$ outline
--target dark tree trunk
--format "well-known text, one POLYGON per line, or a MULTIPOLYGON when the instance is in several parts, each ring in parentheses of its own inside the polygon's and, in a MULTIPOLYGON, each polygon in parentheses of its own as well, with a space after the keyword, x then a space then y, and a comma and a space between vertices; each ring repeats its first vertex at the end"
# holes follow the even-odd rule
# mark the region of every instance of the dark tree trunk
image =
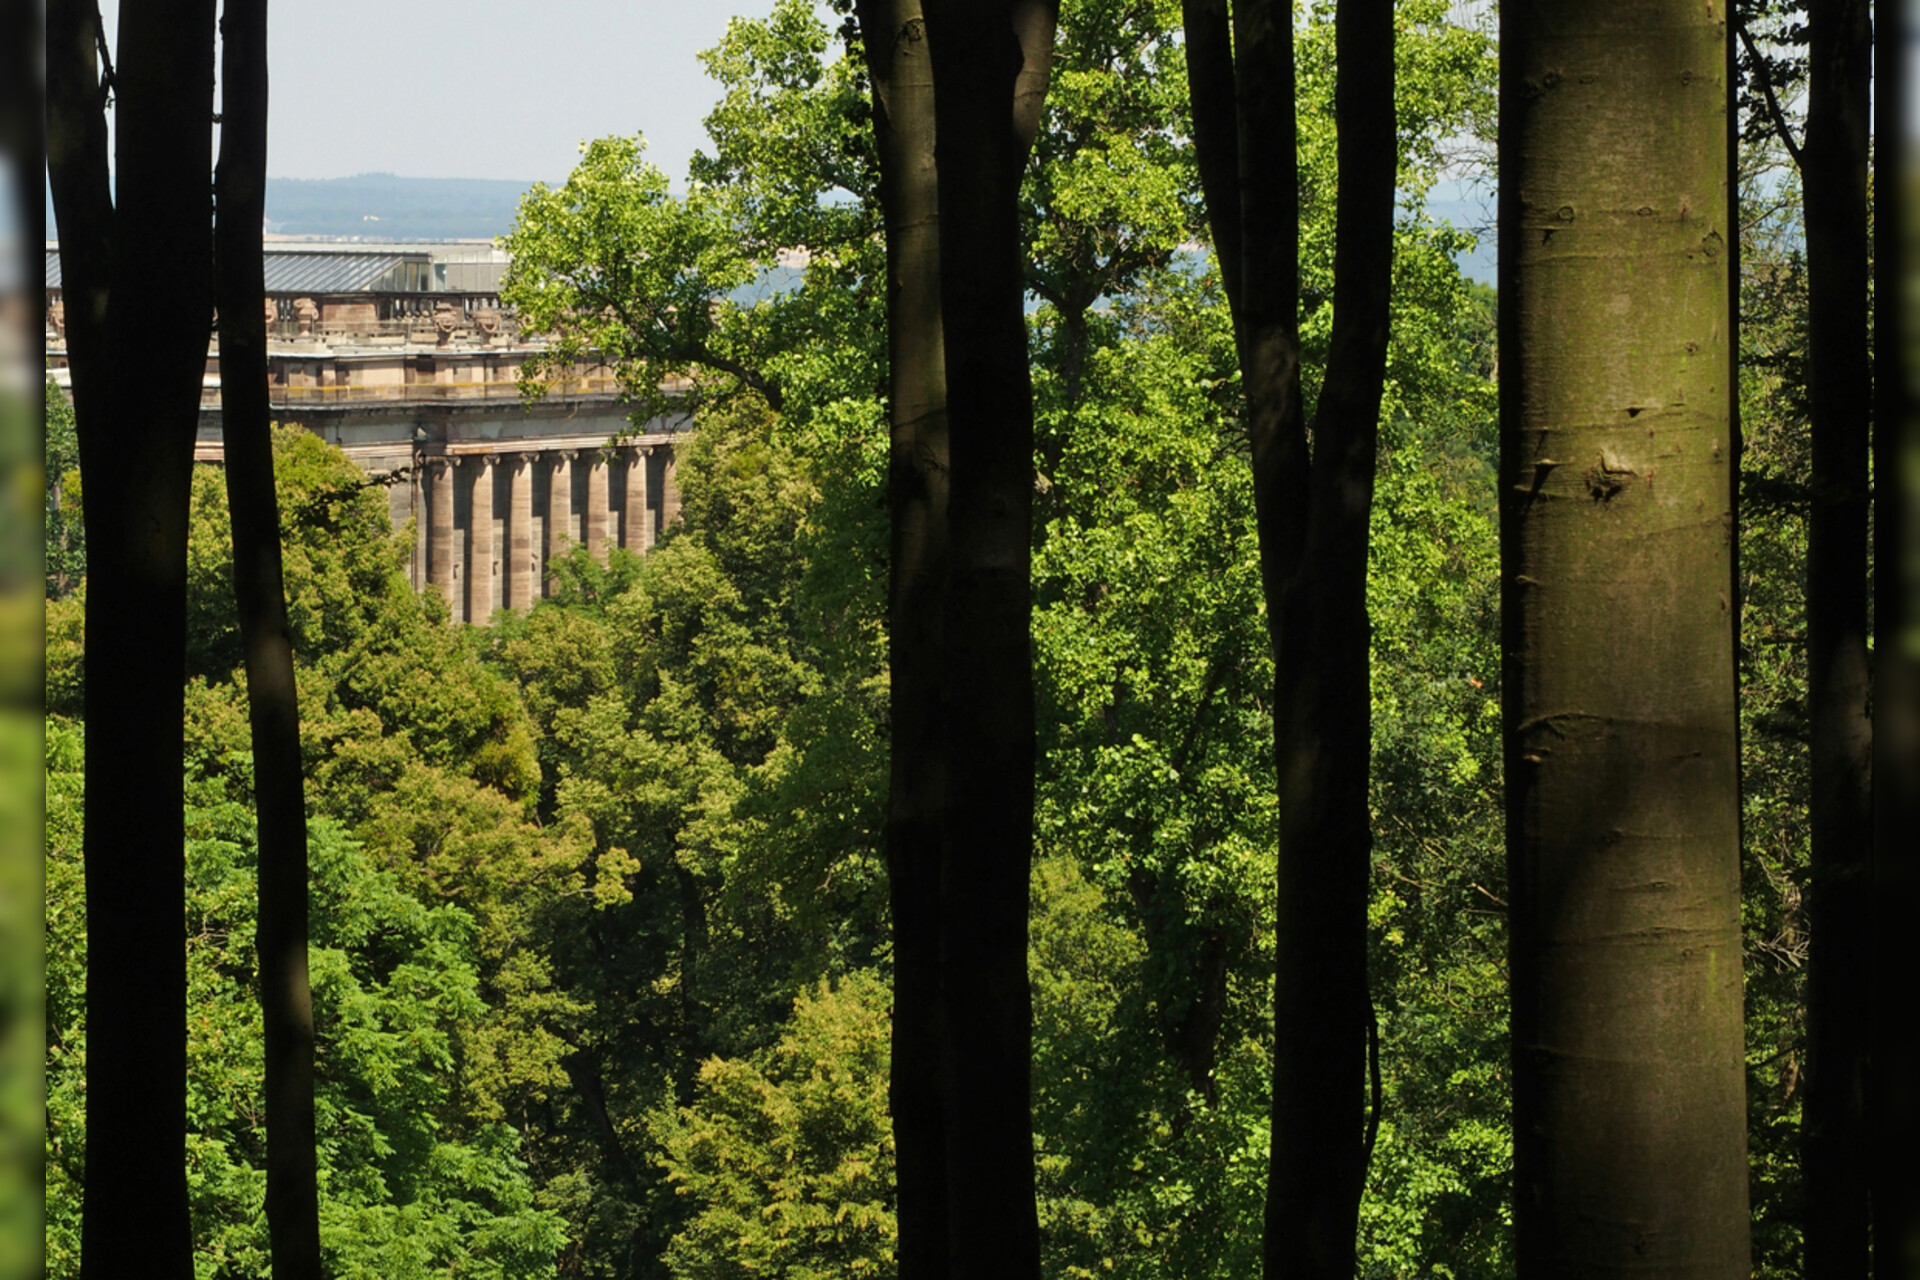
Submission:
POLYGON ((1870 677, 1867 638, 1868 461, 1871 370, 1868 341, 1867 165, 1872 36, 1867 0, 1814 0, 1809 9, 1809 111, 1801 154, 1808 261, 1808 366, 1813 468, 1808 542, 1807 621, 1812 772, 1807 1047, 1802 1139, 1806 1202, 1806 1268, 1813 1277, 1864 1278, 1868 1272, 1869 1212, 1865 1123, 1870 939, 1869 884, 1872 831, 1870 677))
POLYGON ((1077 305, 1078 299, 1072 299, 1059 308, 1061 328, 1060 365, 1066 404, 1069 411, 1078 407, 1083 394, 1085 364, 1092 343, 1086 312, 1091 304, 1077 305))
POLYGON ((1745 1277, 1749 1270, 1732 623, 1729 290, 1725 17, 1680 0, 1529 0, 1503 9, 1500 143, 1503 642, 1518 1264, 1523 1276, 1745 1277))
POLYGON ((1309 439, 1300 389, 1298 329, 1298 193, 1291 8, 1242 0, 1229 21, 1223 0, 1186 0, 1185 20, 1199 165, 1236 330, 1246 392, 1264 592, 1276 672, 1274 750, 1281 818, 1277 881, 1273 1136, 1263 1255, 1268 1276, 1351 1277, 1365 1169, 1366 980, 1366 906, 1370 861, 1370 630, 1365 603, 1368 533, 1387 336, 1396 149, 1392 10, 1389 0, 1343 0, 1336 12, 1339 201, 1336 238, 1334 327, 1326 375, 1309 439), (1237 86, 1237 109, 1223 88, 1237 86))
POLYGON ((1335 256, 1334 315, 1326 373, 1314 415, 1306 545, 1276 630, 1276 726, 1280 787, 1273 1169, 1268 1198, 1266 1257, 1269 1276, 1352 1276, 1359 1204, 1364 1185, 1366 1047, 1370 1015, 1366 965, 1366 918, 1370 863, 1370 628, 1366 606, 1369 524, 1387 340, 1396 158, 1392 0, 1340 0, 1336 16, 1339 195, 1335 256))
POLYGON ((320 1280, 321 1268, 317 1202, 314 1103, 314 1033, 308 972, 308 890, 306 824, 297 695, 283 584, 279 518, 273 468, 262 252, 268 108, 266 0, 226 0, 222 21, 222 120, 216 184, 216 277, 225 469, 233 542, 234 585, 245 662, 252 736, 258 839, 258 917, 256 946, 263 1020, 267 1157, 266 1207, 274 1280, 320 1280))
MULTIPOLYGON (((1186 45, 1186 64, 1195 138, 1196 160, 1216 256, 1222 272, 1222 282, 1236 326, 1243 316, 1244 261, 1239 190, 1239 111, 1231 19, 1227 0, 1183 0, 1183 29, 1186 45)), ((1291 76, 1291 57, 1280 73, 1291 76)), ((1285 109, 1291 113, 1291 92, 1285 96, 1285 109)))
POLYGON ((0 97, 0 158, 13 167, 12 192, 18 239, 15 251, 23 282, 31 275, 30 229, 43 221, 43 206, 31 199, 30 182, 25 176, 34 164, 43 163, 46 146, 44 119, 31 95, 38 90, 44 99, 44 74, 37 55, 44 42, 42 5, 8 3, 4 14, 13 35, 0 55, 0 72, 9 88, 0 97))
MULTIPOLYGON (((1914 154, 1903 133, 1911 94, 1905 74, 1878 76, 1874 108, 1880 172, 1895 175, 1875 188, 1875 348, 1884 369, 1901 372, 1875 379, 1874 471, 1882 498, 1874 507, 1875 590, 1873 927, 1871 1067, 1868 1104, 1874 1277, 1878 1280, 1913 1280, 1920 1275, 1920 1126, 1920 1019, 1913 1014, 1913 994, 1920 989, 1920 949, 1913 946, 1913 922, 1920 917, 1920 826, 1920 660, 1920 533, 1913 520, 1920 487, 1920 413, 1911 372, 1920 334, 1914 302, 1905 291, 1915 243, 1904 175, 1912 171, 1914 154)), ((1898 9, 1880 11, 1879 56, 1898 60, 1911 17, 1898 9)))
POLYGON ((54 0, 48 11, 48 169, 61 231, 74 397, 82 465, 90 489, 85 874, 88 916, 87 1071, 89 1149, 83 1204, 83 1273, 99 1280, 129 1276, 192 1277, 185 1168, 186 1034, 182 786, 186 539, 191 465, 211 310, 210 122, 212 117, 214 4, 209 0, 123 5, 115 80, 117 165, 110 195, 103 90, 96 64, 97 13, 91 4, 54 0))
POLYGON ((894 942, 894 994, 889 1095, 896 1150, 900 1280, 940 1280, 947 1275, 947 1185, 941 1050, 945 1017, 939 958, 941 849, 947 813, 944 603, 947 586, 949 449, 939 281, 940 231, 934 136, 933 72, 919 0, 860 0, 858 14, 871 82, 887 245, 890 431, 890 670, 891 772, 885 833, 894 942))
POLYGON ((1040 1263, 1033 1175, 1030 1087, 1031 1007, 1026 966, 1035 733, 1029 642, 1033 419, 1023 300, 1024 249, 1016 197, 1047 85, 1057 2, 1026 0, 981 4, 937 0, 923 6, 934 75, 940 221, 940 287, 950 430, 947 564, 942 671, 947 730, 947 805, 942 840, 941 956, 946 993, 945 1080, 949 1268, 955 1276, 1038 1277, 1040 1263))

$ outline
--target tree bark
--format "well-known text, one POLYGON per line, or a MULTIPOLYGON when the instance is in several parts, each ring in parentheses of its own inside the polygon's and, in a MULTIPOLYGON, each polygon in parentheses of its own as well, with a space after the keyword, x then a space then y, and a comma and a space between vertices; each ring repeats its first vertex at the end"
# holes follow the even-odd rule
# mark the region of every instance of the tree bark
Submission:
POLYGON ((1749 1261, 1742 1013, 1736 733, 1732 677, 1731 483, 1727 129, 1725 17, 1679 0, 1528 0, 1503 10, 1500 145, 1503 633, 1518 1264, 1522 1276, 1746 1277, 1749 1261))
MULTIPOLYGON (((1223 285, 1236 326, 1243 312, 1244 261, 1239 190, 1239 113, 1231 18, 1227 0, 1183 0, 1182 11, 1189 93, 1195 138, 1195 155, 1217 261, 1220 265, 1223 285)), ((1290 57, 1283 73, 1291 74, 1290 57)))
POLYGON ((1808 369, 1812 448, 1811 508, 1808 532, 1807 621, 1812 780, 1806 1071, 1802 1121, 1808 1275, 1864 1278, 1868 1272, 1869 1214, 1865 1114, 1871 933, 1868 895, 1872 841, 1871 688, 1867 634, 1868 463, 1871 380, 1868 334, 1867 166, 1872 37, 1867 0, 1815 0, 1809 7, 1809 110, 1801 153, 1808 262, 1808 369))
POLYGON ((322 1273, 318 1225, 314 1101, 314 1029, 308 973, 308 865, 298 703, 284 590, 267 378, 267 340, 261 300, 266 296, 260 229, 263 223, 268 111, 266 0, 226 0, 222 21, 222 109, 215 237, 225 471, 233 541, 234 587, 247 676, 258 830, 258 898, 257 950, 263 1023, 267 1157, 265 1202, 274 1280, 318 1280, 322 1273))
POLYGON ((940 1280, 947 1275, 947 1183, 942 1049, 945 1019, 939 952, 941 839, 947 817, 944 603, 948 571, 948 443, 944 346, 940 307, 940 235, 932 68, 920 0, 859 0, 858 15, 871 83, 886 235, 888 282, 890 580, 889 584, 890 778, 885 834, 894 943, 894 994, 889 1091, 896 1154, 900 1280, 940 1280))
MULTIPOLYGON (((1909 1280, 1920 1275, 1920 1167, 1912 1156, 1920 1144, 1920 1020, 1912 1015, 1912 995, 1920 986, 1920 951, 1912 943, 1913 922, 1920 914, 1920 797, 1920 583, 1920 538, 1913 516, 1920 499, 1920 406, 1915 403, 1916 310, 1905 288, 1915 242, 1904 175, 1912 171, 1914 153, 1903 132, 1911 99, 1907 76, 1896 73, 1879 76, 1874 105, 1877 145, 1901 149, 1877 158, 1896 179, 1875 185, 1875 351, 1884 363, 1875 384, 1874 472, 1883 497, 1874 507, 1875 582, 1873 932, 1870 1069, 1868 1106, 1874 1276, 1879 1280, 1909 1280)), ((1900 58, 1908 16, 1881 10, 1880 56, 1900 58)))
POLYGON ((1291 9, 1266 0, 1234 6, 1230 26, 1224 0, 1186 0, 1184 11, 1199 167, 1236 332, 1246 392, 1263 584, 1276 678, 1274 756, 1279 797, 1273 1118, 1264 1254, 1267 1276, 1351 1277, 1366 1161, 1364 1088, 1369 1011, 1366 969, 1366 910, 1370 857, 1370 631, 1365 602, 1369 523, 1387 337, 1394 180, 1397 172, 1392 9, 1388 0, 1343 0, 1336 11, 1338 168, 1334 325, 1327 369, 1309 440, 1300 385, 1297 137, 1291 9), (1230 105, 1221 84, 1238 89, 1230 105))
POLYGON ((90 1152, 83 1197, 82 1268, 86 1277, 193 1276, 185 1167, 186 1023, 182 788, 186 541, 191 465, 212 300, 209 123, 213 114, 213 0, 123 5, 114 82, 117 161, 110 191, 105 101, 96 49, 105 39, 93 4, 56 0, 48 6, 48 172, 61 231, 76 422, 89 493, 89 561, 85 878, 89 920, 87 1093, 90 1152))
POLYGON ((1370 870, 1370 626, 1366 605, 1369 525, 1387 341, 1396 159, 1392 0, 1339 0, 1336 19, 1339 197, 1336 232, 1334 314, 1326 373, 1314 413, 1305 546, 1273 623, 1279 692, 1275 701, 1281 840, 1277 878, 1274 1121, 1265 1251, 1267 1274, 1344 1280, 1353 1274, 1359 1209, 1366 1171, 1366 1044, 1371 1017, 1367 979, 1367 901, 1370 870))
POLYGON ((950 426, 949 549, 943 623, 946 648, 941 673, 947 717, 947 811, 942 838, 941 960, 946 974, 945 1096, 949 1267, 956 1276, 1038 1277, 1039 1253, 1033 1174, 1030 1087, 1031 1002, 1026 965, 1035 739, 1029 633, 1033 420, 1024 310, 1024 249, 1016 197, 1047 85, 1057 2, 1009 0, 983 5, 934 0, 923 5, 934 76, 940 222, 940 289, 950 426))

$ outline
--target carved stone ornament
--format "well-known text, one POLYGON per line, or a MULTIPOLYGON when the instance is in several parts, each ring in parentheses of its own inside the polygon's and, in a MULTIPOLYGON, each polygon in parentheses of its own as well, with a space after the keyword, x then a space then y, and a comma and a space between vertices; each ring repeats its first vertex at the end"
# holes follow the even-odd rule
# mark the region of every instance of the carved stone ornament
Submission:
POLYGON ((460 314, 450 303, 440 303, 433 312, 433 320, 441 345, 447 343, 460 321, 460 314))
POLYGON ((497 309, 481 308, 471 312, 470 317, 474 327, 484 341, 489 341, 498 333, 500 322, 500 313, 497 309))
POLYGON ((298 325, 298 334, 310 337, 320 316, 320 311, 316 303, 310 298, 303 297, 296 300, 293 307, 294 315, 298 325))
POLYGON ((57 299, 52 303, 49 313, 50 323, 55 333, 64 336, 66 320, 66 311, 63 299, 57 299))
POLYGON ((278 304, 272 297, 265 297, 263 307, 263 314, 266 325, 271 329, 278 321, 279 317, 278 304))

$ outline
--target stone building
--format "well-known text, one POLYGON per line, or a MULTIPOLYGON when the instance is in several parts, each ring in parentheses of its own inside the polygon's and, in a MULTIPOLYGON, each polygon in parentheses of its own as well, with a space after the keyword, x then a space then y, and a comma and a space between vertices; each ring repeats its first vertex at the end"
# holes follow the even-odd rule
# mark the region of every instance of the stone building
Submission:
MULTIPOLYGON (((342 245, 268 244, 266 262, 270 398, 277 421, 300 425, 343 449, 369 476, 386 481, 394 524, 415 530, 411 572, 416 587, 441 590, 457 620, 484 624, 497 609, 525 609, 550 589, 548 564, 572 544, 583 544, 603 559, 612 546, 643 555, 679 515, 674 453, 677 436, 690 424, 685 414, 662 417, 635 428, 610 368, 585 363, 548 382, 545 396, 529 401, 519 387, 522 365, 542 346, 501 307, 498 292, 506 255, 488 245, 342 245)), ((55 381, 65 382, 64 308, 57 245, 47 246, 46 356, 55 381)), ((222 461, 218 341, 210 345, 196 460, 222 461)))

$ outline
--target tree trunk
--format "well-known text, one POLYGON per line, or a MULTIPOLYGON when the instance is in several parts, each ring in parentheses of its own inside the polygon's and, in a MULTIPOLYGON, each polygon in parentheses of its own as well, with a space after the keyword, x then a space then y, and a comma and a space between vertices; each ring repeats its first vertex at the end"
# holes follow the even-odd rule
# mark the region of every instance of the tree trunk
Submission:
MULTIPOLYGON (((0 55, 0 75, 15 88, 0 101, 0 162, 13 166, 12 199, 17 241, 12 248, 23 280, 30 278, 30 228, 45 219, 40 204, 31 200, 28 181, 23 177, 35 163, 43 163, 46 146, 44 115, 34 109, 28 90, 40 87, 44 98, 44 69, 38 55, 45 42, 43 5, 21 5, 10 7, 8 13, 14 35, 0 55)), ((29 368, 23 359, 17 367, 23 370, 29 368)), ((44 234, 53 230, 43 227, 44 234)))
POLYGON ((89 1278, 193 1276, 185 1167, 186 1025, 182 787, 186 540, 191 465, 211 309, 211 207, 206 180, 213 99, 213 0, 123 5, 115 80, 117 165, 110 192, 103 87, 96 60, 97 14, 93 5, 57 0, 48 7, 48 171, 61 231, 74 397, 82 466, 87 477, 90 544, 86 693, 87 1080, 89 1148, 83 1202, 83 1274, 89 1278))
POLYGON ((1731 662, 1729 240, 1725 16, 1678 0, 1528 0, 1503 10, 1500 144, 1503 631, 1518 1265, 1523 1276, 1745 1277, 1748 1272, 1736 736, 1731 662))
POLYGON ((1039 1255, 1033 1172, 1030 1088, 1031 1004, 1026 965, 1035 739, 1029 632, 1033 419, 1023 299, 1024 246, 1016 203, 1022 169, 1034 138, 1048 77, 1057 1, 1010 0, 984 5, 935 0, 923 6, 934 73, 940 224, 940 288, 950 428, 949 531, 942 670, 947 726, 947 808, 942 839, 941 959, 946 977, 945 1079, 949 1267, 955 1276, 1038 1277, 1039 1255))
POLYGON ((1871 377, 1867 327, 1869 266, 1866 193, 1872 36, 1867 0, 1815 0, 1810 7, 1809 109, 1802 158, 1809 284, 1808 360, 1813 468, 1808 542, 1807 621, 1812 776, 1806 1067, 1802 1138, 1807 1211, 1805 1262, 1809 1276, 1864 1279, 1868 1272, 1869 1216, 1865 1114, 1870 937, 1869 886, 1872 828, 1870 680, 1867 628, 1868 453, 1871 377))
POLYGON ((1390 0, 1343 0, 1336 12, 1339 201, 1336 236, 1334 329, 1309 449, 1300 385, 1298 330, 1298 193, 1291 9, 1269 2, 1238 4, 1229 23, 1224 0, 1187 0, 1184 10, 1199 166, 1235 326, 1246 391, 1263 583, 1276 678, 1274 755, 1279 796, 1273 1119, 1264 1255, 1267 1276, 1351 1277, 1365 1173, 1366 914, 1370 853, 1370 631, 1365 602, 1369 522, 1387 336, 1395 176, 1394 41, 1390 0), (1237 112, 1221 89, 1237 85, 1237 112))
POLYGON ((1396 161, 1392 0, 1339 0, 1336 22, 1339 199, 1336 230, 1334 314, 1326 373, 1313 418, 1306 543, 1275 621, 1280 842, 1277 878, 1274 1115, 1265 1254, 1267 1275, 1345 1280, 1354 1273, 1359 1204, 1364 1191, 1366 1046, 1370 1016, 1366 955, 1370 856, 1370 627, 1366 605, 1369 527, 1387 341, 1396 161))
POLYGON ((894 943, 894 995, 889 1095, 895 1139, 900 1280, 939 1280, 947 1275, 947 1196, 941 1052, 945 1017, 939 958, 941 837, 946 819, 946 710, 942 680, 948 547, 947 513, 949 452, 939 281, 940 252, 932 69, 919 0, 861 0, 858 13, 871 82, 887 249, 890 431, 889 505, 891 518, 889 595, 891 770, 885 834, 894 943))
POLYGON ((267 381, 267 343, 262 301, 266 297, 260 230, 263 223, 268 113, 266 0, 226 0, 221 27, 223 43, 222 114, 215 237, 225 471, 232 530, 235 594, 247 675, 258 829, 258 917, 256 946, 263 1020, 267 1154, 265 1205, 275 1280, 319 1280, 321 1272, 317 1201, 314 1102, 314 1031, 308 975, 308 889, 306 825, 297 696, 285 600, 267 381))
MULTIPOLYGON (((1883 369, 1907 371, 1908 375, 1875 378, 1874 472, 1884 497, 1874 508, 1875 583, 1873 933, 1869 1116, 1873 1258, 1875 1280, 1912 1280, 1920 1275, 1920 1166, 1913 1157, 1920 1144, 1920 1020, 1913 1016, 1912 997, 1920 987, 1920 951, 1912 943, 1913 922, 1920 914, 1920 797, 1920 567, 1920 536, 1913 519, 1920 502, 1920 406, 1915 403, 1916 308, 1905 286, 1915 243, 1905 174, 1911 172, 1913 151, 1904 134, 1910 101, 1907 75, 1880 75, 1874 105, 1880 164, 1896 178, 1875 186, 1875 347, 1883 369)), ((1881 10, 1880 56, 1900 58, 1907 14, 1881 10)))
POLYGON ((1080 305, 1075 297, 1057 308, 1061 327, 1060 367, 1066 406, 1069 412, 1079 407, 1084 388, 1084 369, 1092 341, 1086 314, 1091 303, 1080 305))

